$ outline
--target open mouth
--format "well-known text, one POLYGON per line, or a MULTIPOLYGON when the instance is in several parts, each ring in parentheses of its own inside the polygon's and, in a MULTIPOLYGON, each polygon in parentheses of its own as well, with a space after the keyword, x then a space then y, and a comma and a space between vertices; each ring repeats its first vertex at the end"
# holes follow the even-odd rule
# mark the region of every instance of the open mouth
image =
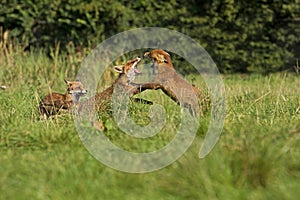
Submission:
POLYGON ((137 67, 138 63, 142 60, 141 59, 138 55, 137 60, 134 65, 133 67, 134 73, 138 74, 142 74, 143 73, 139 71, 137 67))
POLYGON ((137 74, 141 74, 143 73, 139 71, 137 67, 138 66, 134 67, 134 72, 137 74))

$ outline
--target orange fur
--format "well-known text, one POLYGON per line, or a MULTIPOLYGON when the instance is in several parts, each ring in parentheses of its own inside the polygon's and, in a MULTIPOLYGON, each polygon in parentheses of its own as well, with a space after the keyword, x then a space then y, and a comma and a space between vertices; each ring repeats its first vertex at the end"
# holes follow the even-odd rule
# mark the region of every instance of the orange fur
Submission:
POLYGON ((189 83, 181 76, 177 73, 173 65, 171 58, 169 54, 163 50, 159 49, 155 49, 150 52, 145 52, 144 56, 150 58, 153 62, 155 76, 152 83, 160 84, 161 88, 164 92, 166 94, 174 100, 184 106, 189 108, 192 114, 198 113, 199 106, 198 105, 197 94, 200 91, 194 87, 189 83))
POLYGON ((67 85, 67 90, 65 94, 62 94, 54 92, 47 95, 42 98, 39 105, 39 111, 41 119, 45 119, 52 115, 58 114, 62 111, 69 111, 74 103, 78 102, 80 97, 85 95, 88 92, 84 88, 81 82, 77 81, 70 82, 65 80, 65 81, 67 85))

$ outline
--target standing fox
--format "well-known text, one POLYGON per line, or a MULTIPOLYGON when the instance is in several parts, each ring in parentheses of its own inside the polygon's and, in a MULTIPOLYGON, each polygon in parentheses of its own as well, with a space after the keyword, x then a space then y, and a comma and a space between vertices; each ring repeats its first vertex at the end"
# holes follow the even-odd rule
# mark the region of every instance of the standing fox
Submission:
POLYGON ((73 81, 73 82, 65 80, 65 82, 67 85, 67 90, 65 94, 56 93, 54 92, 49 94, 42 98, 40 102, 38 110, 39 110, 40 115, 41 119, 45 119, 52 115, 58 114, 59 112, 64 111, 70 111, 72 107, 73 103, 77 103, 78 102, 80 97, 85 95, 87 94, 87 90, 85 90, 81 82, 77 81, 73 81))
POLYGON ((182 77, 177 73, 173 65, 171 58, 169 54, 163 50, 159 49, 155 49, 150 52, 145 52, 144 57, 150 58, 153 62, 154 74, 154 78, 152 82, 155 84, 159 84, 164 93, 173 99, 173 100, 190 109, 191 114, 194 115, 198 113, 199 108, 197 96, 200 91, 190 84, 182 77))

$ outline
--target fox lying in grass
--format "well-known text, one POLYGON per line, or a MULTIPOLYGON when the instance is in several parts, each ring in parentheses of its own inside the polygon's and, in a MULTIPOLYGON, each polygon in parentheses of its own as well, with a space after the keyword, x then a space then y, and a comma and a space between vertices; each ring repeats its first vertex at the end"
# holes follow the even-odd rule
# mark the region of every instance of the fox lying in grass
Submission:
POLYGON ((65 94, 56 93, 54 92, 47 95, 41 99, 38 109, 40 114, 41 119, 46 119, 50 117, 51 115, 55 115, 65 111, 70 111, 74 103, 78 103, 80 97, 85 95, 87 94, 87 90, 83 87, 82 83, 78 81, 73 81, 73 82, 65 80, 65 82, 67 85, 67 90, 65 94))
POLYGON ((169 54, 163 50, 159 49, 155 49, 150 52, 145 52, 144 57, 148 57, 153 61, 154 73, 155 76, 153 80, 153 84, 159 84, 164 93, 168 95, 172 99, 185 107, 189 108, 192 114, 198 113, 199 108, 198 101, 198 97, 202 95, 200 90, 194 86, 190 84, 181 76, 177 73, 173 65, 171 58, 169 54))

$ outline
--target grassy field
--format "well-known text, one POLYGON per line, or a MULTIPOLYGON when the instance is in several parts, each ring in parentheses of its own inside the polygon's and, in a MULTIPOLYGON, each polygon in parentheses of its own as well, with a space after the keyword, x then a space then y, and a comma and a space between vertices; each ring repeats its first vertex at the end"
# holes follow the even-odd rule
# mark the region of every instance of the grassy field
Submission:
MULTIPOLYGON (((203 160, 198 159, 198 152, 209 121, 209 113, 204 114, 201 119, 200 126, 193 144, 181 158, 166 168, 154 172, 142 174, 130 174, 117 171, 105 166, 91 156, 82 144, 76 131, 71 114, 44 121, 39 120, 37 109, 39 98, 46 94, 50 89, 61 92, 65 91, 64 78, 74 78, 82 55, 70 54, 64 57, 53 51, 51 60, 42 53, 23 53, 17 46, 13 49, 4 49, 0 56, 0 85, 5 85, 7 90, 0 90, 0 199, 122 199, 131 200, 140 199, 147 200, 224 199, 298 199, 300 195, 300 150, 299 146, 300 136, 300 75, 287 73, 271 74, 267 76, 257 75, 229 75, 223 76, 226 89, 227 111, 225 125, 220 139, 213 151, 203 160)), ((175 125, 170 122, 169 129, 148 141, 142 142, 131 140, 119 132, 108 114, 106 122, 108 126, 107 136, 124 148, 134 150, 154 148, 160 148, 168 142, 173 136, 172 129, 175 125)), ((178 106, 166 98, 156 99, 160 91, 153 91, 143 94, 148 98, 162 102, 167 105, 169 110, 178 110, 178 106)), ((134 110, 134 115, 142 124, 147 122, 147 111, 149 107, 137 104, 134 110)), ((196 76, 190 78, 200 82, 196 76)))

